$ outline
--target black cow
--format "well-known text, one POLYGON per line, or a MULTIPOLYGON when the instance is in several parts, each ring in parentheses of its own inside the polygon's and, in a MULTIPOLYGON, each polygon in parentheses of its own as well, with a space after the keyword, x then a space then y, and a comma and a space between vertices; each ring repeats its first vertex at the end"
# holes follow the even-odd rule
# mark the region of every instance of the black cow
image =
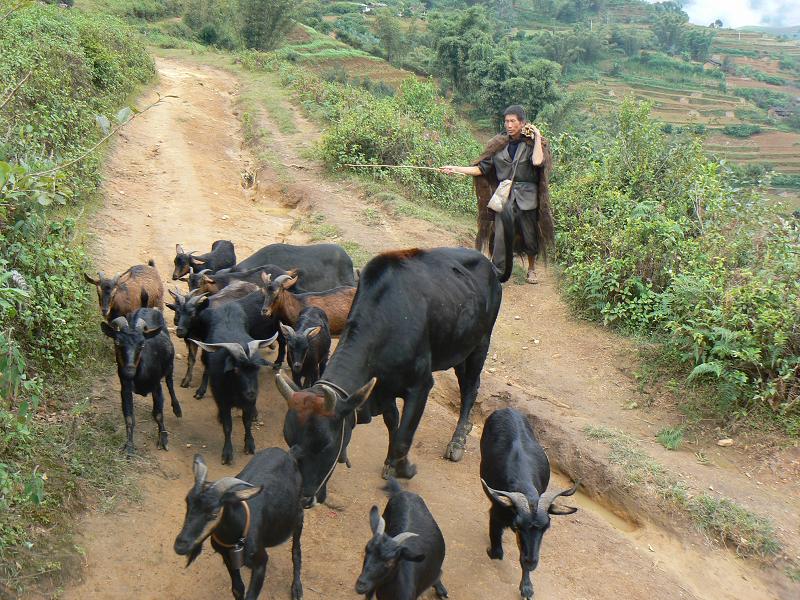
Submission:
POLYGON ((287 361, 290 367, 294 384, 303 387, 309 387, 315 383, 324 372, 328 361, 331 343, 331 336, 325 311, 315 306, 310 306, 302 310, 294 328, 281 322, 280 327, 286 340, 287 348, 287 361))
POLYGON ((101 329, 106 335, 114 340, 118 375, 120 381, 122 408, 126 425, 126 442, 122 449, 132 456, 134 450, 133 434, 135 423, 135 416, 133 410, 133 393, 144 396, 152 394, 153 399, 152 415, 157 424, 159 432, 157 447, 167 450, 168 444, 168 433, 164 426, 163 410, 164 398, 160 380, 165 379, 171 399, 171 406, 176 417, 182 417, 182 411, 174 390, 173 379, 174 350, 161 311, 149 308, 140 308, 133 313, 129 322, 125 317, 117 317, 111 323, 101 322, 101 329))
POLYGON ((378 600, 415 600, 432 586, 439 598, 448 598, 448 593, 441 581, 442 567, 445 556, 445 543, 441 531, 422 498, 418 495, 401 489, 396 480, 390 477, 387 489, 390 498, 381 517, 377 505, 370 509, 370 523, 373 536, 366 546, 362 571, 356 582, 355 591, 369 598, 376 596, 378 600))
POLYGON ((257 414, 256 403, 258 392, 258 374, 260 366, 275 366, 260 356, 258 349, 272 343, 278 336, 277 332, 269 339, 256 340, 247 332, 247 317, 242 307, 236 303, 228 303, 215 310, 211 318, 206 342, 192 339, 204 352, 202 358, 218 411, 218 419, 222 425, 225 439, 222 454, 222 464, 230 464, 233 459, 233 450, 231 441, 232 425, 231 411, 234 407, 242 409, 242 420, 245 428, 244 453, 252 454, 256 451, 251 429, 253 420, 257 414))
POLYGON ((358 418, 363 423, 381 413, 389 433, 389 446, 383 475, 412 478, 417 471, 408 456, 416 429, 422 416, 433 381, 432 372, 454 368, 460 385, 461 405, 459 422, 444 456, 456 462, 462 458, 467 435, 471 427, 469 415, 477 394, 480 378, 502 296, 501 284, 510 274, 510 266, 500 278, 491 262, 477 251, 461 248, 439 248, 430 250, 415 249, 385 253, 374 258, 362 269, 358 290, 338 346, 325 371, 325 378, 307 390, 299 391, 281 376, 277 376, 277 384, 289 407, 284 426, 284 436, 290 447, 297 446, 308 506, 324 499, 326 482, 337 459, 344 461, 344 451, 355 423, 354 412, 368 401, 358 418), (401 419, 396 402, 397 397, 405 399, 401 419))
POLYGON ((195 271, 206 269, 213 271, 217 271, 224 268, 233 267, 236 263, 236 258, 233 243, 227 240, 218 240, 213 243, 209 253, 198 255, 194 252, 186 253, 181 244, 176 244, 176 256, 174 260, 174 271, 172 277, 173 280, 177 280, 189 274, 191 268, 195 271))
POLYGON ((225 477, 213 483, 206 481, 207 467, 199 453, 194 458, 195 484, 186 496, 186 513, 183 528, 175 540, 174 549, 178 555, 188 555, 187 567, 201 553, 203 542, 210 536, 213 549, 222 556, 231 578, 233 597, 238 600, 256 600, 260 594, 265 578, 268 559, 267 550, 292 538, 293 579, 291 588, 292 600, 301 600, 303 596, 301 580, 301 537, 303 526, 303 509, 300 503, 301 479, 295 461, 282 449, 271 448, 259 451, 236 477, 225 477), (242 566, 250 567, 252 574, 246 595, 240 572, 242 566))
POLYGON ((515 409, 507 408, 494 411, 486 421, 481 438, 481 456, 480 473, 484 490, 491 502, 489 526, 490 546, 486 551, 491 559, 503 559, 502 536, 504 529, 509 527, 515 532, 520 553, 520 562, 523 573, 519 589, 523 598, 530 599, 534 594, 530 573, 537 567, 543 535, 550 526, 550 515, 562 515, 574 513, 578 509, 571 507, 560 507, 554 504, 556 497, 573 495, 579 485, 563 491, 545 493, 550 477, 549 459, 536 439, 529 421, 515 409))

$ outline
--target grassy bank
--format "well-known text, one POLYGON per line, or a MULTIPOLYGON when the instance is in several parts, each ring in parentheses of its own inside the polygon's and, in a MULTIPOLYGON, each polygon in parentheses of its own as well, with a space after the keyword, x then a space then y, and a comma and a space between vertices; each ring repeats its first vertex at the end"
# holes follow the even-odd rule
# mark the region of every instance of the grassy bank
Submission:
POLYGON ((11 593, 34 589, 44 575, 57 581, 70 557, 77 556, 70 537, 76 511, 106 495, 115 496, 128 471, 118 457, 117 419, 96 412, 92 406, 91 382, 100 374, 111 373, 111 364, 100 349, 94 292, 83 282, 81 272, 90 267, 80 217, 93 208, 100 177, 101 154, 89 151, 104 135, 96 122, 129 119, 128 111, 119 112, 135 89, 154 76, 153 63, 136 33, 117 19, 29 3, 10 13, 0 25, 0 81, 4 82, 0 115, 0 245, 0 584, 11 593))

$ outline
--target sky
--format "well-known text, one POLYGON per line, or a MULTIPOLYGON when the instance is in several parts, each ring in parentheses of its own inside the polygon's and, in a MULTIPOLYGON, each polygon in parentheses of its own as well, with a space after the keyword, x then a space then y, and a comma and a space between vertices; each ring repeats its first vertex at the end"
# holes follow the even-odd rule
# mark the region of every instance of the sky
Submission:
POLYGON ((800 25, 800 0, 683 0, 683 10, 688 13, 691 22, 700 25, 707 25, 718 19, 722 19, 724 27, 736 28, 751 25, 766 25, 780 27, 800 25))

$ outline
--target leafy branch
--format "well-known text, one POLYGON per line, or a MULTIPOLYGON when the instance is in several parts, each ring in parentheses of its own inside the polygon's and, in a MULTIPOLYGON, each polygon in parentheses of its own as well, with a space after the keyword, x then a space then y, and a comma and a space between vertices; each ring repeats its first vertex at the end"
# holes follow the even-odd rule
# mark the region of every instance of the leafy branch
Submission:
POLYGON ((33 71, 31 70, 21 79, 11 91, 5 99, 0 106, 1 111, 6 105, 14 96, 25 82, 32 75, 33 71))
POLYGON ((143 109, 139 110, 131 107, 126 107, 119 111, 115 117, 118 124, 111 129, 111 123, 107 117, 100 115, 96 117, 97 124, 105 134, 99 141, 77 157, 68 161, 46 170, 32 173, 31 177, 39 177, 49 175, 64 169, 83 160, 91 154, 126 125, 152 108, 160 104, 167 98, 177 98, 178 96, 172 95, 162 96, 158 93, 158 99, 143 109))

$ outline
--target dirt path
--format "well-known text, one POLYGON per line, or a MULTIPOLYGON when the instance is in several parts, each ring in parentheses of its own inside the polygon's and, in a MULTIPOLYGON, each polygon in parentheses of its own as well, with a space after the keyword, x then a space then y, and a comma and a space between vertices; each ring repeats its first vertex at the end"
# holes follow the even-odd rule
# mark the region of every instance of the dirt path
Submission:
MULTIPOLYGON (((94 222, 99 266, 113 272, 153 256, 167 284, 175 242, 203 250, 215 239, 233 239, 240 257, 275 240, 304 240, 291 228, 295 216, 274 197, 253 200, 241 184, 241 172, 251 168, 250 158, 243 149, 234 104, 239 85, 233 75, 177 59, 160 59, 158 92, 180 96, 144 115, 128 128, 112 154, 107 172, 106 205, 94 222)), ((119 506, 112 514, 88 513, 81 527, 86 567, 79 581, 63 594, 68 599, 119 598, 192 598, 198 600, 230 597, 228 576, 221 561, 209 547, 188 570, 171 549, 184 515, 184 497, 191 484, 191 458, 197 450, 205 454, 212 478, 235 474, 248 460, 241 452, 242 424, 234 422, 236 458, 232 468, 219 465, 222 435, 212 398, 193 400, 190 390, 178 389, 185 418, 165 417, 172 439, 168 453, 155 450, 155 428, 149 416, 149 400, 137 398, 136 448, 158 466, 141 470, 142 503, 119 506)), ((776 596, 725 553, 712 553, 691 541, 681 543, 650 526, 636 526, 617 518, 584 497, 577 499, 582 510, 572 517, 557 518, 545 539, 541 563, 533 578, 538 598, 590 599, 771 598, 776 596)), ((630 392, 626 377, 612 377, 619 356, 608 336, 589 328, 566 328, 567 316, 547 281, 537 289, 538 307, 529 308, 530 288, 509 285, 493 351, 498 354, 483 390, 485 394, 506 386, 506 380, 543 398, 541 410, 562 411, 565 419, 609 419, 602 406, 587 414, 577 411, 578 402, 591 403, 593 396, 617 398, 630 392), (522 323, 537 329, 536 361, 522 347, 532 335, 523 332, 522 323), (571 346, 580 349, 569 356, 557 349, 571 346)), ((408 486, 424 497, 443 530, 448 548, 443 579, 454 599, 518 598, 519 569, 513 537, 506 535, 507 560, 497 563, 486 558, 488 505, 477 481, 479 426, 471 434, 464 460, 457 465, 440 458, 456 422, 447 402, 452 393, 449 377, 440 377, 415 440, 413 454, 421 470, 408 486)), ((379 420, 356 430, 350 452, 353 469, 338 468, 328 489, 341 511, 322 506, 306 513, 303 580, 307 598, 356 598, 353 588, 369 532, 367 513, 373 503, 383 506, 380 473, 387 441, 385 429, 379 420)), ((265 372, 258 406, 264 423, 255 434, 257 447, 283 446, 281 430, 285 406, 265 372)), ((367 229, 357 241, 371 252, 390 245, 430 244, 431 224, 407 221, 386 226, 393 234, 383 239, 367 229)), ((288 598, 290 575, 289 546, 273 549, 263 598, 288 598)), ((320 183, 311 172, 309 184, 318 188, 302 204, 325 200, 325 209, 343 215, 356 210, 353 197, 320 183)), ((100 402, 99 410, 118 410, 117 383, 110 381, 108 397, 100 402)), ((438 231, 435 243, 448 243, 448 235, 438 231)), ((293 143, 291 139, 275 135, 274 144, 293 143)), ((299 137, 307 125, 298 118, 299 137)))

